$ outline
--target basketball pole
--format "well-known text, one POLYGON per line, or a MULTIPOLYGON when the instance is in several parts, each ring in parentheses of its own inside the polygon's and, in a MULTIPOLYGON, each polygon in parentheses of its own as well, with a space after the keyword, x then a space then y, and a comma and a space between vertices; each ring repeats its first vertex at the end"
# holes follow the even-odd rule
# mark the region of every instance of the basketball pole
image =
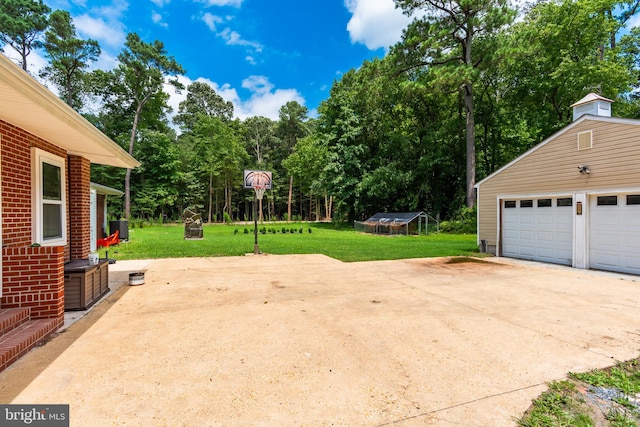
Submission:
POLYGON ((253 207, 254 223, 254 255, 258 255, 260 253, 259 249, 258 240, 258 229, 257 208, 258 199, 257 196, 257 191, 255 194, 253 207))

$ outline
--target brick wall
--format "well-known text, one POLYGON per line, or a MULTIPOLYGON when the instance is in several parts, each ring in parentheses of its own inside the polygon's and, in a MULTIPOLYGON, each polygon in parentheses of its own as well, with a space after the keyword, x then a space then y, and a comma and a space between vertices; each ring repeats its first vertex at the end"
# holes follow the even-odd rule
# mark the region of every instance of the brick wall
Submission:
POLYGON ((67 157, 66 151, 0 119, 2 215, 2 297, 0 301, 0 308, 21 307, 30 307, 32 318, 56 318, 62 325, 64 314, 64 261, 87 257, 90 247, 90 161, 76 156, 67 157), (69 180, 66 185, 67 203, 67 244, 63 247, 30 247, 32 240, 32 169, 31 147, 36 147, 65 159, 69 180), (69 212, 69 205, 74 206, 73 212, 69 212))
POLYGON ((31 147, 36 147, 66 159, 66 151, 47 142, 12 125, 0 120, 0 140, 2 144, 1 152, 2 192, 2 246, 19 247, 28 246, 32 243, 32 216, 31 147))
POLYGON ((70 254, 71 260, 87 258, 90 251, 90 219, 90 164, 89 160, 76 156, 70 156, 68 164, 69 170, 69 206, 73 207, 69 213, 70 237, 70 254))
POLYGON ((61 326, 64 321, 64 247, 57 246, 55 247, 27 247, 3 248, 2 252, 3 260, 3 294, 0 303, 1 308, 30 308, 31 319, 44 318, 56 318, 61 326))

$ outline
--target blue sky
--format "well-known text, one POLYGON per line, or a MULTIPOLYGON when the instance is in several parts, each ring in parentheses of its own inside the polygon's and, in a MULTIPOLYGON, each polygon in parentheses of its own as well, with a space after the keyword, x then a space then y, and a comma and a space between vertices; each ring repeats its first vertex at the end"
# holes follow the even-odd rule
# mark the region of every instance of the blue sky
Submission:
MULTIPOLYGON (((187 71, 180 79, 187 85, 195 80, 206 81, 224 98, 234 103, 236 117, 243 118, 259 115, 276 119, 280 107, 293 99, 307 107, 313 117, 320 102, 328 97, 332 83, 348 70, 359 67, 364 60, 383 56, 387 48, 398 41, 409 19, 394 7, 393 0, 61 0, 44 0, 50 8, 70 11, 80 37, 98 40, 103 52, 96 68, 112 69, 128 32, 136 32, 146 41, 161 40, 167 50, 187 71)), ((30 69, 36 69, 45 62, 37 52, 29 57, 30 69)), ((171 104, 176 107, 187 91, 180 95, 172 93, 171 104)))

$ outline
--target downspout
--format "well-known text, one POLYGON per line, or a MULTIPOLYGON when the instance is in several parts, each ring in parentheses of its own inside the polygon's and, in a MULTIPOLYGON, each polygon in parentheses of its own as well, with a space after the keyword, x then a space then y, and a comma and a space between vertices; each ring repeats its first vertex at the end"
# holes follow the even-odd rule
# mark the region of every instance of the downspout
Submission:
MULTIPOLYGON (((71 218, 71 191, 70 187, 71 183, 71 166, 70 155, 67 155, 66 169, 67 175, 67 179, 65 187, 67 202, 67 214, 65 215, 66 221, 65 227, 67 227, 67 245, 69 248, 69 262, 71 259, 71 240, 72 236, 71 223, 70 216, 71 218)), ((67 260, 65 255, 65 257, 65 263, 67 260)))

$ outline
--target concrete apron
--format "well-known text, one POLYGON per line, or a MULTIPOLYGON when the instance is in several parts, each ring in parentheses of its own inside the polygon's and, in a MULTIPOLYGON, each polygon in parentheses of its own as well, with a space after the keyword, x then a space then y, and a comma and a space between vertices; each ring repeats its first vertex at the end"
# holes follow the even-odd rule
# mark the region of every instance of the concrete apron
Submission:
POLYGON ((623 278, 584 271, 516 264, 494 259, 484 263, 447 263, 448 259, 420 259, 346 264, 321 255, 263 256, 158 260, 147 263, 144 286, 123 286, 77 323, 0 374, 0 403, 69 403, 72 426, 241 426, 416 425, 439 426, 512 426, 549 381, 561 379, 570 371, 584 371, 636 357, 640 346, 640 287, 633 277, 623 278))

